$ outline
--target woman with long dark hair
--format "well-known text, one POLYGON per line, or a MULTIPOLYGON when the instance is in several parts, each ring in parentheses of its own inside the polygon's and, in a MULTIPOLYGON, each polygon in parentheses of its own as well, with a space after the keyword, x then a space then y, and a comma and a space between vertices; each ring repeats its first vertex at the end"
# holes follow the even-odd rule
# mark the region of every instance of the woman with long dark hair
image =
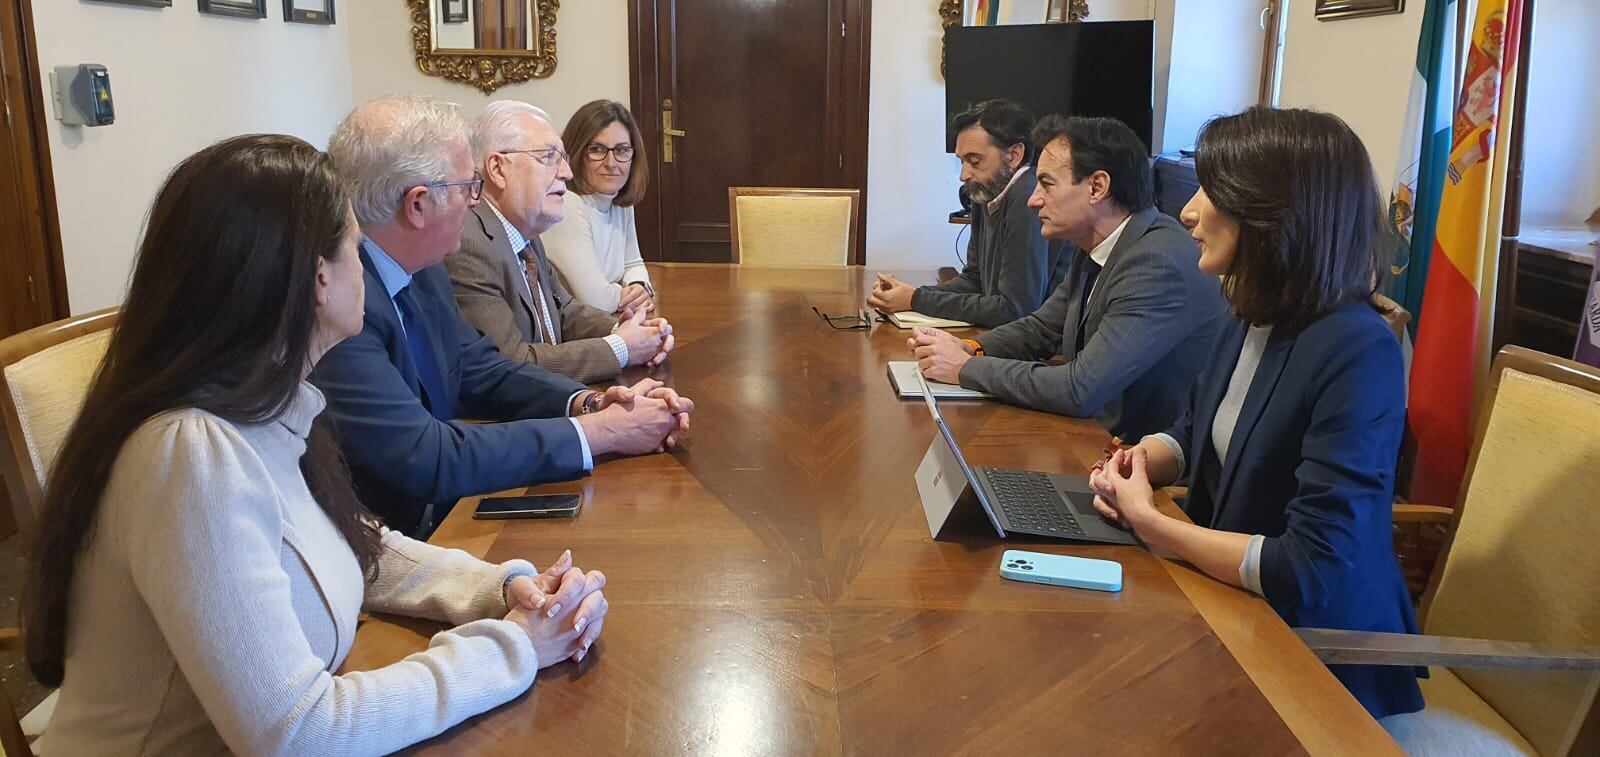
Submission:
POLYGON ((607 610, 601 574, 573 570, 566 554, 543 575, 522 559, 495 565, 409 539, 376 524, 356 498, 328 426, 320 417, 325 400, 305 379, 321 355, 362 327, 364 284, 356 246, 361 236, 327 156, 292 136, 253 135, 229 139, 195 154, 176 168, 155 199, 118 327, 78 418, 49 476, 22 616, 29 665, 40 682, 62 688, 59 704, 39 747, 44 754, 361 753, 393 752, 516 696, 529 687, 538 668, 586 655, 607 610), (428 650, 376 671, 338 675, 363 610, 412 615, 458 624, 433 638, 428 650))
MULTIPOLYGON (((1385 265, 1386 235, 1376 181, 1366 149, 1350 128, 1335 116, 1311 111, 1254 108, 1207 123, 1197 142, 1198 192, 1181 214, 1201 248, 1200 269, 1222 277, 1224 293, 1239 320, 1216 340, 1213 363, 1194 385, 1188 412, 1175 427, 1116 454, 1090 478, 1102 514, 1127 526, 1151 547, 1173 553, 1212 576, 1263 596, 1291 626, 1416 633, 1413 610, 1394 555, 1390 537, 1395 466, 1406 413, 1401 348, 1371 300, 1385 265), (1152 487, 1171 485, 1186 473, 1191 482, 1184 508, 1192 523, 1164 516, 1153 506, 1152 487)), ((1331 670, 1375 717, 1420 710, 1424 704, 1412 668, 1339 665, 1331 670)))

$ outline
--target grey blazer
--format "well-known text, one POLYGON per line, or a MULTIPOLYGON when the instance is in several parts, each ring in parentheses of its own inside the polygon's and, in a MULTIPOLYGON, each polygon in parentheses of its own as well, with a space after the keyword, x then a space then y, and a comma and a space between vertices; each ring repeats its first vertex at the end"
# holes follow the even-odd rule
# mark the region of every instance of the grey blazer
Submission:
POLYGON ((1083 289, 1087 281, 1081 268, 1088 255, 1079 252, 1065 280, 1035 313, 977 337, 987 356, 968 360, 960 375, 961 386, 982 390, 1007 403, 1077 417, 1093 417, 1114 434, 1130 441, 1165 430, 1184 413, 1191 384, 1207 365, 1210 345, 1229 314, 1218 280, 1198 270, 1199 249, 1177 221, 1151 208, 1132 214, 1091 292, 1086 317, 1082 317, 1083 289), (1059 366, 1044 363, 1059 351, 1065 362, 1059 366), (1080 319, 1083 324, 1083 350, 1077 350, 1080 319))
POLYGON ((456 301, 464 317, 488 336, 504 356, 516 362, 534 364, 586 384, 615 378, 620 372, 617 356, 604 338, 617 322, 609 315, 576 301, 557 277, 538 239, 530 242, 538 260, 539 278, 558 344, 550 345, 536 338, 535 325, 537 306, 502 224, 485 202, 473 209, 474 218, 468 218, 463 227, 460 252, 444 259, 456 301))

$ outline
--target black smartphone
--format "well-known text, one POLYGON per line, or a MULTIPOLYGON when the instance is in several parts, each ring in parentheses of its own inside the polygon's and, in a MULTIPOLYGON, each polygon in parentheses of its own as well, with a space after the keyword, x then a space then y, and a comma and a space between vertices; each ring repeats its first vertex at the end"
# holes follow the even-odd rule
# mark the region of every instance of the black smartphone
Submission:
POLYGON ((556 495, 532 495, 501 497, 491 497, 481 500, 474 513, 474 519, 515 519, 566 518, 575 517, 580 510, 581 496, 576 494, 558 494, 556 495))

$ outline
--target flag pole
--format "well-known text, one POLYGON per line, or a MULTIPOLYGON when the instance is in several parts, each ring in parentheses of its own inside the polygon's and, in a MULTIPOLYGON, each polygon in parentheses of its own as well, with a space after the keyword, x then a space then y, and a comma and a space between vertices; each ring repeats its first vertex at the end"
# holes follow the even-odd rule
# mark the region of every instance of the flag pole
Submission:
POLYGON ((1517 85, 1513 97, 1513 118, 1508 153, 1508 169, 1501 243, 1499 249, 1493 332, 1491 342, 1493 351, 1497 352, 1509 342, 1514 314, 1518 254, 1523 199, 1525 121, 1529 75, 1532 55, 1534 7, 1537 0, 1522 0, 1521 39, 1519 46, 1519 65, 1516 76, 1517 85))

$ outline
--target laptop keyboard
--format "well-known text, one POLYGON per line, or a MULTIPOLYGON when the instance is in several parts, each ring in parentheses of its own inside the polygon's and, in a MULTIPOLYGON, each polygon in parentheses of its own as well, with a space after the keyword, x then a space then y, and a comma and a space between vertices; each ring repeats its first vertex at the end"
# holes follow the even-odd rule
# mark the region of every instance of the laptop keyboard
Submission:
POLYGON ((1005 513, 1009 522, 1015 529, 1066 536, 1082 536, 1086 535, 1071 513, 1067 511, 1048 476, 1039 472, 983 468, 983 473, 992 491, 996 493, 996 503, 1005 513))

